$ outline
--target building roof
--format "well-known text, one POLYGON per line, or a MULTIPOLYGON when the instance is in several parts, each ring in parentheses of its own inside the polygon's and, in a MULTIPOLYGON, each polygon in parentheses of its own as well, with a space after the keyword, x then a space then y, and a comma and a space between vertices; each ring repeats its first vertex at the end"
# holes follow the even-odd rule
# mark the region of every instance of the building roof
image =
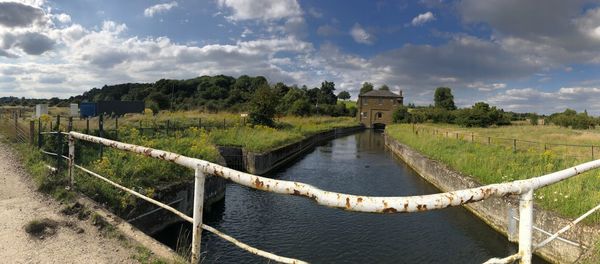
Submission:
POLYGON ((373 90, 358 96, 361 97, 385 97, 400 98, 403 97, 390 91, 384 90, 373 90))

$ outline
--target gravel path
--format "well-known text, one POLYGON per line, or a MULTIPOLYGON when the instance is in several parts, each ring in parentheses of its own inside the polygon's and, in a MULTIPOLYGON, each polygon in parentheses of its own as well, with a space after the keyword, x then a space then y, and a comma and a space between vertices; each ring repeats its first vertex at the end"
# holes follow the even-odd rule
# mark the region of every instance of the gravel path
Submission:
POLYGON ((9 146, 4 143, 0 142, 0 263, 138 263, 131 258, 134 254, 134 249, 125 248, 116 240, 102 237, 98 230, 89 221, 79 221, 76 217, 66 216, 60 213, 61 205, 54 200, 34 190, 32 182, 9 146), (59 223, 55 234, 49 235, 33 236, 25 232, 24 226, 32 220, 49 218, 59 223))

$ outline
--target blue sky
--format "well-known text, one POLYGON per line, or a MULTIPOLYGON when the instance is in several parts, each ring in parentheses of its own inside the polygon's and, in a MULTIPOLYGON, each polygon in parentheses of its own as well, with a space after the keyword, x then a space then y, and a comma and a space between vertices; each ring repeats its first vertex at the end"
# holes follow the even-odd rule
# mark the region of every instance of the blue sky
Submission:
POLYGON ((33 0, 12 1, 0 0, 0 96, 63 97, 79 94, 93 87, 124 82, 152 82, 162 78, 190 78, 202 75, 264 75, 271 83, 280 82, 316 87, 324 80, 334 81, 338 91, 348 90, 355 98, 362 82, 369 81, 378 86, 386 84, 396 91, 403 90, 406 102, 426 105, 431 103, 435 86, 452 87, 458 105, 467 106, 479 101, 486 101, 507 110, 546 113, 561 111, 568 107, 600 115, 600 106, 595 99, 600 97, 600 8, 598 1, 528 0, 466 0, 376 1, 218 0, 196 1, 179 0, 163 1, 141 0, 123 1, 107 0, 103 1, 33 0))

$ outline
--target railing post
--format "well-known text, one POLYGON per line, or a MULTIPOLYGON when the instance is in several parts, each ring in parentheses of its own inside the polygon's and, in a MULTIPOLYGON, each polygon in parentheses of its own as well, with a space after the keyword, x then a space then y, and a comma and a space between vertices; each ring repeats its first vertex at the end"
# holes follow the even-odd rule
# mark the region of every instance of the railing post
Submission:
POLYGON ((69 134, 68 141, 68 145, 69 151, 68 158, 69 156, 68 165, 68 172, 70 180, 70 186, 72 190, 74 186, 74 179, 73 168, 75 160, 74 161, 75 155, 75 140, 73 136, 69 134))
POLYGON ((526 192, 520 195, 519 210, 519 246, 520 264, 530 264, 532 257, 532 238, 533 216, 533 189, 531 189, 526 192))
POLYGON ((194 264, 199 263, 200 258, 201 242, 202 224, 203 210, 204 194, 205 176, 198 165, 195 170, 195 180, 193 218, 193 225, 191 257, 191 263, 194 264))

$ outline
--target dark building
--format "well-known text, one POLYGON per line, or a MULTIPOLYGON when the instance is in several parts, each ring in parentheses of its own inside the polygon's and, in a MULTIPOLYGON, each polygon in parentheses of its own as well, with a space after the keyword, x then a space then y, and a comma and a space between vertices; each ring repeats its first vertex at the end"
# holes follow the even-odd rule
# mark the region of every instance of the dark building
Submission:
POLYGON ((357 103, 359 111, 358 120, 368 128, 381 127, 392 123, 392 113, 398 106, 403 104, 402 90, 399 95, 386 90, 374 90, 360 95, 357 103))

